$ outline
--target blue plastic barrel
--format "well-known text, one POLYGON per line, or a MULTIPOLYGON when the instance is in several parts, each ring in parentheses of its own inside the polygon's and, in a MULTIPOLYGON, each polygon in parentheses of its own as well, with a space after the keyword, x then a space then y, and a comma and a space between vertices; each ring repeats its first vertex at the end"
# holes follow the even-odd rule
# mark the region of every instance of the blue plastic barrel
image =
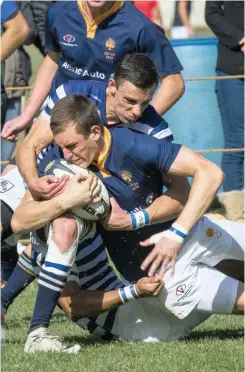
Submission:
MULTIPOLYGON (((185 83, 185 94, 164 117, 168 122, 174 134, 175 142, 180 143, 194 150, 211 149, 223 148, 224 144, 224 140, 220 116, 215 91, 215 80, 211 81, 193 81, 185 83)), ((215 70, 217 54, 217 38, 199 38, 201 39, 177 40, 171 43, 178 57, 184 68, 183 73, 184 78, 207 77, 216 75, 215 70)), ((222 153, 208 153, 203 155, 220 166, 221 164, 222 153)))

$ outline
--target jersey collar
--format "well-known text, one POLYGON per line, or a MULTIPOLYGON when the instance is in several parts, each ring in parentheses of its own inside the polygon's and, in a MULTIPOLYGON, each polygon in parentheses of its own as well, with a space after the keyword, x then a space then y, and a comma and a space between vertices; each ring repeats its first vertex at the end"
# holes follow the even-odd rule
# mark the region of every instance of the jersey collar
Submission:
POLYGON ((78 0, 77 2, 79 9, 83 16, 87 27, 87 37, 90 38, 94 38, 97 27, 102 21, 110 16, 120 9, 119 8, 123 5, 123 1, 115 1, 114 5, 109 9, 96 18, 95 18, 92 22, 88 16, 84 7, 84 3, 82 0, 78 0))
POLYGON ((95 167, 101 172, 104 177, 109 176, 110 176, 110 174, 105 168, 105 162, 107 158, 111 145, 111 134, 109 130, 105 127, 104 128, 104 147, 98 158, 98 160, 93 162, 92 165, 97 166, 95 167))

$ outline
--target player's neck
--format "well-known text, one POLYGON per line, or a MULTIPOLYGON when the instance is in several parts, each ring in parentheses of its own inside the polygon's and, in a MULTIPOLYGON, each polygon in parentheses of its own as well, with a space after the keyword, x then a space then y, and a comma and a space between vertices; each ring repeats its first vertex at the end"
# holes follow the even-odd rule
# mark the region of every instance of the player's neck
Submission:
POLYGON ((107 1, 103 6, 96 8, 97 7, 92 7, 86 2, 88 1, 83 1, 83 6, 87 14, 91 21, 93 21, 111 8, 115 2, 116 1, 107 1))
POLYGON ((109 89, 107 87, 106 94, 106 116, 107 124, 110 125, 116 124, 120 121, 119 120, 115 112, 114 98, 110 93, 109 89))

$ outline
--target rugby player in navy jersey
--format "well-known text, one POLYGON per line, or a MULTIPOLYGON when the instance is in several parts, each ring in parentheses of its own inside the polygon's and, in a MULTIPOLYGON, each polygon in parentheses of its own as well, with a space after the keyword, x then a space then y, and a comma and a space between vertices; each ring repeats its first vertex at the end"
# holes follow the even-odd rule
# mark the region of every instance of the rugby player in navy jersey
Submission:
POLYGON ((49 93, 53 93, 58 86, 70 80, 92 79, 106 82, 114 71, 117 64, 125 53, 140 52, 145 53, 155 61, 162 85, 153 101, 153 105, 159 114, 163 115, 180 97, 185 89, 181 73, 182 67, 162 29, 147 18, 129 1, 59 1, 48 9, 46 33, 46 46, 48 54, 40 66, 30 98, 24 111, 21 115, 5 124, 1 135, 6 139, 13 139, 17 133, 28 127, 31 123, 36 113, 49 93))
MULTIPOLYGON (((157 256, 157 265, 150 268, 150 277, 158 269, 157 278, 164 278, 164 288, 160 293, 157 300, 152 303, 149 319, 154 319, 154 315, 163 308, 172 327, 173 316, 180 318, 179 328, 176 322, 172 335, 167 323, 168 330, 168 339, 178 337, 178 332, 184 325, 184 334, 188 333, 193 325, 187 325, 187 320, 194 316, 196 324, 212 313, 231 313, 242 314, 244 307, 244 285, 212 268, 223 259, 244 260, 243 225, 228 221, 216 222, 206 217, 201 218, 215 195, 223 180, 223 173, 216 165, 185 147, 138 133, 121 126, 117 126, 109 130, 101 125, 99 116, 95 106, 87 98, 77 95, 70 95, 60 100, 52 111, 51 126, 55 141, 62 149, 66 159, 82 167, 93 165, 92 169, 103 181, 111 196, 115 197, 120 206, 128 212, 132 220, 133 230, 108 232, 99 224, 98 228, 116 267, 126 280, 137 281, 145 272, 140 269, 150 261, 155 248, 142 248, 138 243, 150 236, 150 244, 162 244, 160 260, 157 256), (176 220, 155 225, 145 226, 138 230, 137 214, 147 215, 146 209, 149 193, 153 193, 154 197, 161 194, 161 183, 158 176, 161 172, 194 177, 193 184, 188 202, 176 220)), ((66 186, 63 197, 59 195, 48 201, 35 202, 29 193, 28 200, 18 208, 14 217, 14 227, 17 232, 40 227, 57 217, 57 209, 61 213, 72 206, 63 201, 70 199, 68 190, 78 181, 75 177, 66 186), (43 217, 39 220, 40 212, 43 217)), ((145 321, 144 328, 139 330, 138 322, 132 316, 128 318, 131 326, 123 333, 123 324, 116 324, 117 332, 124 334, 125 339, 132 339, 135 331, 135 339, 146 339, 152 335, 145 321)), ((29 334, 26 346, 29 350, 36 351, 44 336, 44 328, 40 327, 29 334)), ((126 302, 136 297, 135 287, 130 286, 117 291, 114 305, 126 302)), ((106 323, 107 318, 91 319, 94 328, 102 326, 107 332, 108 323, 113 323, 111 318, 115 319, 115 312, 106 323)), ((80 273, 79 280, 87 281, 80 273)), ((156 338, 161 339, 159 333, 155 331, 156 338)), ((45 280, 44 272, 40 280, 45 280)), ((79 315, 79 306, 75 312, 79 315)), ((73 194, 72 199, 78 196, 73 194)))
MULTIPOLYGON (((153 107, 146 108, 157 85, 157 72, 153 62, 147 56, 140 54, 136 54, 124 57, 116 71, 115 80, 111 79, 109 85, 101 83, 94 83, 88 82, 80 85, 75 83, 64 85, 59 88, 53 98, 51 98, 49 105, 60 98, 60 94, 69 94, 74 92, 86 94, 95 102, 100 112, 104 124, 113 124, 121 121, 127 123, 133 122, 132 118, 138 118, 138 123, 132 125, 132 129, 145 132, 158 138, 165 138, 171 141, 173 137, 166 123, 155 111, 153 107), (143 116, 139 117, 144 109, 143 116)), ((149 196, 149 215, 151 221, 162 219, 171 219, 175 217, 180 213, 187 198, 189 190, 189 186, 187 180, 182 179, 177 182, 177 178, 163 179, 168 188, 167 193, 159 198, 150 205, 153 198, 149 196), (158 207, 164 204, 164 210, 158 207)), ((32 169, 34 166, 34 175, 36 166, 36 155, 40 150, 47 137, 52 141, 52 134, 49 129, 49 125, 44 119, 43 126, 39 123, 36 137, 36 131, 31 132, 19 153, 20 157, 26 156, 23 165, 26 172, 27 181, 30 187, 29 177, 38 183, 43 179, 33 177, 32 169), (33 152, 33 145, 38 147, 33 152)), ((62 220, 58 219, 54 222, 54 234, 60 237, 62 244, 67 244, 67 250, 70 246, 70 237, 75 234, 77 226, 70 226, 69 229, 64 229, 64 223, 71 224, 69 219, 64 222, 64 217, 62 220), (65 233, 69 235, 67 240, 65 233)), ((130 230, 132 227, 132 223, 127 213, 116 206, 116 213, 112 213, 107 225, 108 228, 126 228, 130 230)), ((12 279, 6 288, 4 294, 8 292, 8 298, 16 292, 16 283, 27 283, 27 278, 23 281, 20 277, 22 273, 18 272, 18 278, 12 279), (11 287, 11 283, 14 281, 15 291, 11 287)), ((53 145, 41 152, 38 157, 38 162, 43 166, 42 158, 47 162, 47 155, 52 154, 53 145)), ((50 292, 52 298, 50 302, 46 292, 44 298, 48 306, 53 303, 52 308, 54 308, 56 303, 55 296, 50 292)), ((47 183, 54 182, 52 177, 44 177, 47 183)), ((98 239, 96 243, 100 247, 103 243, 98 239)), ((64 187, 64 178, 59 187, 64 187)), ((59 151, 57 151, 56 156, 61 157, 59 151)), ((50 277, 51 282, 55 279, 50 277)), ((56 188, 55 192, 60 191, 56 188)))

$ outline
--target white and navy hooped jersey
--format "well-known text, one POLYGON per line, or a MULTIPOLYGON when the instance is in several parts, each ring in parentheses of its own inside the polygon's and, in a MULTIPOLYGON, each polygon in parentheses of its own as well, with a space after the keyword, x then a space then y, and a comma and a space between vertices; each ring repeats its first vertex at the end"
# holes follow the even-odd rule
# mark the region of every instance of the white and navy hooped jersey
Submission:
MULTIPOLYGON (((106 113, 106 93, 107 83, 92 81, 73 80, 61 85, 56 90, 50 97, 46 106, 41 114, 46 120, 50 121, 51 113, 52 109, 59 99, 71 94, 80 94, 86 96, 94 102, 100 114, 103 125, 107 126, 106 113)), ((167 123, 156 111, 150 104, 137 121, 138 122, 126 126, 136 131, 151 135, 159 139, 164 138, 169 141, 173 141, 173 135, 167 123)))

